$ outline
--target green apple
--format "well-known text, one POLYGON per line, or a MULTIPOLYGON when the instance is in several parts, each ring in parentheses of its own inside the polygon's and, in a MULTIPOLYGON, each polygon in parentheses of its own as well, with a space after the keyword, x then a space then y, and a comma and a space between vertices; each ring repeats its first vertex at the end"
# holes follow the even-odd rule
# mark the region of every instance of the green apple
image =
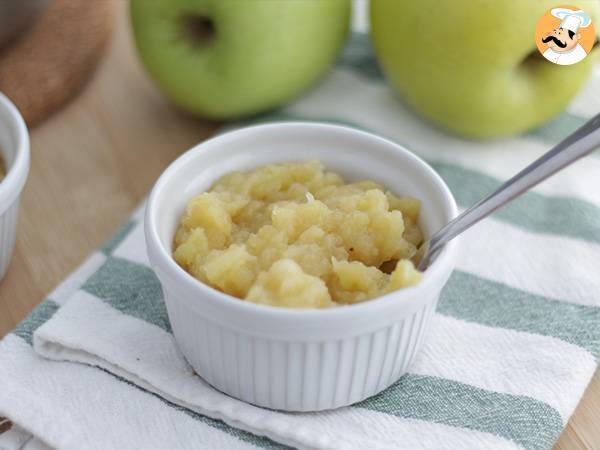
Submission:
POLYGON ((328 70, 345 40, 349 26, 350 0, 132 0, 130 10, 134 38, 143 63, 158 86, 172 101, 191 113, 213 119, 228 119, 251 115, 277 107, 297 96, 313 84, 328 70))
MULTIPOLYGON (((581 62, 568 66, 555 65, 542 57, 537 50, 534 36, 537 22, 546 11, 557 6, 557 0, 372 0, 370 10, 371 32, 378 59, 386 76, 408 106, 440 127, 465 136, 475 138, 490 138, 514 134, 536 127, 561 112, 589 77, 595 55, 591 54, 581 62)), ((600 30, 600 12, 597 0, 569 0, 568 4, 585 10, 600 30)))

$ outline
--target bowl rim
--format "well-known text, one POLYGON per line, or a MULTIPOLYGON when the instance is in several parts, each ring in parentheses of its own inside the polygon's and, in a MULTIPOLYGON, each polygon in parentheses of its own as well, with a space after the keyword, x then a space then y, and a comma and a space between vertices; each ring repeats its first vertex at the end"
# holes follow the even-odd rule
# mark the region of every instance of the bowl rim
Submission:
POLYGON ((30 144, 28 131, 24 120, 16 107, 7 96, 0 92, 0 120, 3 120, 2 116, 5 115, 9 118, 6 122, 11 131, 16 136, 16 148, 8 150, 4 148, 4 152, 14 152, 13 161, 9 168, 5 156, 1 155, 4 161, 6 173, 5 177, 0 182, 0 215, 14 203, 24 187, 29 172, 30 156, 30 144))
POLYGON ((428 296, 419 294, 442 287, 453 268, 459 242, 459 238, 454 239, 445 246, 424 274, 423 278, 417 285, 390 292, 384 295, 360 303, 329 308, 291 308, 260 304, 246 301, 222 292, 198 280, 177 264, 170 253, 162 244, 156 225, 157 211, 157 202, 162 189, 187 163, 200 155, 205 147, 253 133, 268 129, 290 127, 311 127, 326 128, 336 132, 351 133, 389 145, 413 160, 441 190, 444 204, 449 208, 451 217, 456 217, 458 210, 455 200, 449 188, 436 171, 421 158, 401 145, 390 140, 372 133, 347 126, 314 121, 281 121, 244 127, 222 133, 201 142, 179 156, 165 169, 156 182, 147 201, 144 219, 144 231, 150 264, 169 277, 182 284, 172 290, 198 293, 196 302, 188 302, 193 309, 198 311, 199 306, 194 304, 213 296, 220 297, 221 302, 210 300, 212 306, 230 311, 275 318, 313 319, 318 317, 330 319, 347 317, 362 313, 371 313, 386 309, 393 305, 413 306, 421 303, 420 299, 428 296))

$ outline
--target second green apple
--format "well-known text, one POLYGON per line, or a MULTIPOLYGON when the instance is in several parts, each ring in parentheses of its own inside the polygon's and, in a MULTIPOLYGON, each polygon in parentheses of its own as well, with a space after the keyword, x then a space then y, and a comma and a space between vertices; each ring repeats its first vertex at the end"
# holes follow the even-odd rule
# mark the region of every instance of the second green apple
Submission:
MULTIPOLYGON (((560 5, 556 1, 542 0, 495 1, 485 0, 372 0, 370 9, 372 36, 379 61, 386 75, 408 106, 440 127, 465 136, 475 138, 489 138, 516 134, 540 125, 562 111, 588 78, 595 55, 593 51, 585 60, 570 66, 557 66, 544 59, 537 51, 534 34, 538 20, 549 9, 560 5)), ((598 2, 594 0, 569 1, 572 6, 582 8, 595 20, 600 18, 598 2)))

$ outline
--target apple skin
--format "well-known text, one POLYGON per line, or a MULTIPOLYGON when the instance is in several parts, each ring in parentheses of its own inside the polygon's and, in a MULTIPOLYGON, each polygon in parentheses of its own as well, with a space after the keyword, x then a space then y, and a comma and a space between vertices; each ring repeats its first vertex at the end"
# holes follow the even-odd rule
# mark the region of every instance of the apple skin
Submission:
POLYGON ((285 0, 131 0, 130 13, 134 37, 139 54, 150 75, 162 91, 174 102, 192 114, 218 120, 237 118, 256 114, 282 105, 300 94, 317 81, 331 66, 346 38, 349 26, 350 0, 289 1, 285 0), (197 24, 212 22, 213 32, 197 24))
MULTIPOLYGON (((466 137, 482 139, 499 137, 520 133, 540 125, 562 111, 586 81, 590 73, 596 50, 582 61, 570 66, 558 66, 544 59, 537 50, 534 37, 537 22, 544 12, 558 5, 555 0, 515 0, 511 1, 489 0, 372 0, 370 10, 371 32, 378 59, 386 76, 409 107, 438 126, 466 137)), ((584 9, 591 16, 598 32, 600 13, 597 0, 572 0, 567 4, 584 9)))

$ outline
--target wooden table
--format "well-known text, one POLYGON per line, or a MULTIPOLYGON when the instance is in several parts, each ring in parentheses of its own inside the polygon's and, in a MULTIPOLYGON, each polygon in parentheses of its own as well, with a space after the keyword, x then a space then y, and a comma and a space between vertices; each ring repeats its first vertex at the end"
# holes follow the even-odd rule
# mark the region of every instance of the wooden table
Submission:
MULTIPOLYGON (((20 321, 68 274, 110 236, 144 198, 162 170, 183 151, 211 135, 217 125, 193 119, 169 105, 146 77, 136 57, 131 41, 124 1, 113 0, 117 8, 117 27, 111 46, 97 74, 80 96, 57 115, 32 131, 32 164, 29 179, 23 195, 16 249, 9 272, 0 285, 0 336, 5 335, 20 321)), ((555 449, 600 449, 600 376, 597 373, 555 449)))

